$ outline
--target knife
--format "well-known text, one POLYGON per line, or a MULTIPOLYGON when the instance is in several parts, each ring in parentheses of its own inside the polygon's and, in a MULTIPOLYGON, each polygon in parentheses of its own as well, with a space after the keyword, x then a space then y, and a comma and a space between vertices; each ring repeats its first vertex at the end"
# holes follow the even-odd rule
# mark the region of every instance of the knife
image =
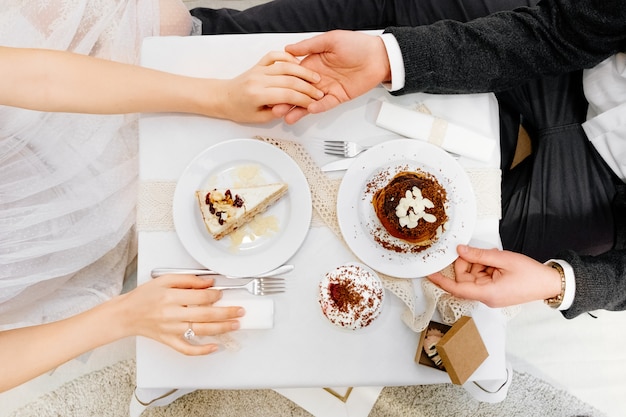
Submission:
POLYGON ((347 170, 350 166, 355 160, 355 158, 346 158, 344 159, 343 159, 331 162, 321 167, 321 170, 324 172, 336 171, 347 170))
MULTIPOLYGON (((154 268, 151 272, 151 277, 154 278, 167 274, 188 274, 200 276, 217 275, 223 275, 217 272, 207 269, 178 268, 154 268)), ((258 275, 246 277, 224 276, 228 278, 238 279, 270 277, 276 275, 283 274, 291 271, 294 269, 294 265, 283 265, 275 269, 258 275)))

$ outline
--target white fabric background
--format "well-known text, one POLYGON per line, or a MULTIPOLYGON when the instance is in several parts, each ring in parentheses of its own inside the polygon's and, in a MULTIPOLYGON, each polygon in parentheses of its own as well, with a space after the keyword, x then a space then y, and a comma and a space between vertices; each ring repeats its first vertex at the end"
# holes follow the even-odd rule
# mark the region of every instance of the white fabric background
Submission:
MULTIPOLYGON (((58 113, 52 114, 0 106, 0 328, 9 328, 59 319, 86 309, 120 292, 126 267, 133 256, 132 248, 137 172, 137 115, 83 115, 58 113)), ((158 34, 158 0, 10 0, 4 2, 0 16, 0 43, 6 46, 60 49, 130 63, 136 62, 143 37, 158 34)))

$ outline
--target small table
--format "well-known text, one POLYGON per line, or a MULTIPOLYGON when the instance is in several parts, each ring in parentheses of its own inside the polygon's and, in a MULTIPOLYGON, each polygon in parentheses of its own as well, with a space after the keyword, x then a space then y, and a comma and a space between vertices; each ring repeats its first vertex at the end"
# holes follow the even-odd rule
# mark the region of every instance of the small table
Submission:
MULTIPOLYGON (((267 330, 240 330, 234 334, 241 344, 239 351, 224 350, 204 357, 187 357, 155 341, 139 337, 137 341, 137 389, 175 388, 200 389, 238 389, 349 386, 392 386, 450 382, 447 373, 415 364, 414 359, 419 335, 408 328, 400 319, 404 304, 390 293, 384 311, 372 326, 357 332, 347 332, 333 327, 323 318, 316 300, 316 287, 321 276, 339 264, 358 260, 327 227, 312 227, 302 245, 289 262, 297 268, 285 277, 292 282, 287 293, 275 296, 274 328, 267 330)), ((192 158, 211 145, 233 138, 249 138, 258 135, 297 141, 303 144, 317 163, 321 165, 335 158, 322 153, 321 139, 355 140, 370 143, 397 136, 375 125, 376 110, 380 100, 387 100, 400 105, 426 104, 433 114, 499 141, 497 102, 491 94, 447 96, 420 94, 392 97, 382 87, 326 113, 308 116, 292 127, 279 121, 264 125, 240 124, 224 120, 181 114, 145 114, 140 117, 140 182, 161 181, 175 183, 192 158)), ((193 76, 231 78, 248 69, 269 50, 282 50, 285 45, 313 35, 309 33, 150 38, 145 40, 142 51, 142 66, 193 76)), ((184 249, 174 230, 149 231, 139 230, 138 285, 149 280, 151 269, 158 266, 201 267, 184 249)), ((505 336, 506 320, 500 311, 480 305, 472 313, 490 355, 472 376, 472 380, 502 379, 506 377, 505 354, 505 336)), ((497 216, 479 218, 471 244, 484 247, 500 247, 497 216)), ((497 149, 487 163, 461 157, 460 163, 467 168, 499 168, 499 153, 497 149)), ((422 291, 416 279, 414 285, 417 295, 422 291)))

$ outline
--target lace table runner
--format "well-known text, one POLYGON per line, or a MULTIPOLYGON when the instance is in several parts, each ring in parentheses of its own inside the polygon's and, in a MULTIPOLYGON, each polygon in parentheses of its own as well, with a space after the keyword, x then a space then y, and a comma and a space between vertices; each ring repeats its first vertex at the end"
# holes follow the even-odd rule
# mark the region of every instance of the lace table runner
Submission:
MULTIPOLYGON (((414 331, 419 332, 426 328, 437 307, 444 323, 451 324, 463 315, 467 315, 475 306, 476 302, 457 298, 444 291, 426 279, 420 280, 425 297, 426 305, 424 311, 417 311, 416 299, 412 280, 395 278, 379 273, 386 289, 398 297, 407 306, 402 316, 403 322, 414 331)), ((320 223, 328 227, 345 244, 341 234, 336 212, 337 197, 340 180, 329 179, 312 158, 304 146, 296 142, 266 137, 255 138, 271 144, 290 155, 303 171, 311 189, 312 203, 315 213, 313 224, 320 223)), ((138 231, 173 231, 172 202, 176 183, 172 181, 141 181, 139 188, 139 197, 137 213, 137 223, 138 231)), ((501 174, 499 169, 489 169, 472 168, 466 170, 477 197, 477 210, 478 218, 500 218, 501 213, 500 202, 500 178, 501 174)), ((454 272, 450 265, 441 272, 452 279, 454 272)), ((501 311, 507 316, 515 315, 515 309, 509 308, 501 311)))

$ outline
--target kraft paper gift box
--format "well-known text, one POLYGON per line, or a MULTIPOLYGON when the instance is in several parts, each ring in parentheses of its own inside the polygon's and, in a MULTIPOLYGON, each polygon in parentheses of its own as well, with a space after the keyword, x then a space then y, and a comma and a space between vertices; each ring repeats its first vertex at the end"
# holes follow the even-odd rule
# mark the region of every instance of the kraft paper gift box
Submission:
POLYGON ((451 326, 431 321, 426 329, 421 333, 415 358, 415 362, 427 366, 440 369, 424 350, 425 339, 429 330, 434 329, 439 330, 443 335, 435 345, 437 353, 441 359, 443 371, 447 372, 452 382, 459 385, 464 384, 484 361, 488 357, 488 353, 473 319, 467 316, 463 316, 451 326))

